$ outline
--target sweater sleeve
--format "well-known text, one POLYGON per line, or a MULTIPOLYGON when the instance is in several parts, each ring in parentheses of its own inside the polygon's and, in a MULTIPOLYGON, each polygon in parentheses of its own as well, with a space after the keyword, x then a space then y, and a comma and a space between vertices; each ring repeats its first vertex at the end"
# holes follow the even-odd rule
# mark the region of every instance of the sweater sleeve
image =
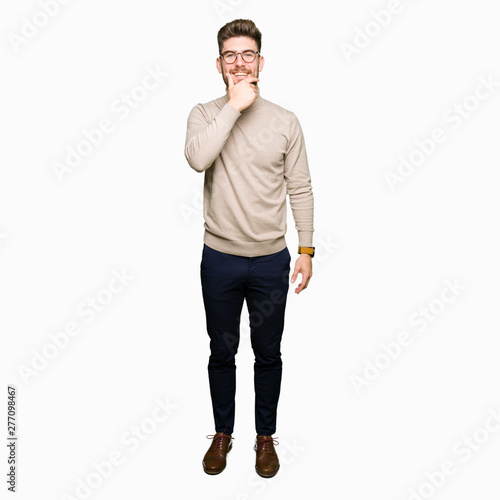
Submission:
POLYGON ((199 172, 203 172, 213 164, 226 142, 234 125, 241 113, 230 105, 225 104, 215 118, 211 120, 207 117, 206 113, 202 105, 198 104, 192 110, 188 118, 186 139, 185 146, 185 156, 190 166, 195 170, 199 172))
POLYGON ((293 216, 295 221, 295 226, 298 232, 299 246, 313 247, 313 222, 314 202, 310 175, 303 132, 299 122, 294 113, 291 113, 289 140, 285 157, 284 173, 293 216))

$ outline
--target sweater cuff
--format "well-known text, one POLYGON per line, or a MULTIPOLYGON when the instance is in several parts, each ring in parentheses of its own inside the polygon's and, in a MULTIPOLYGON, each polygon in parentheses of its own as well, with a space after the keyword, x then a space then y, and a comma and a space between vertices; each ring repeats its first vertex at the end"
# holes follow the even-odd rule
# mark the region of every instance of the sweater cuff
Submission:
POLYGON ((226 103, 222 108, 217 118, 223 121, 228 125, 232 127, 237 120, 241 115, 241 113, 230 105, 226 103))
POLYGON ((313 231, 298 231, 298 234, 299 246, 309 247, 313 247, 313 231))

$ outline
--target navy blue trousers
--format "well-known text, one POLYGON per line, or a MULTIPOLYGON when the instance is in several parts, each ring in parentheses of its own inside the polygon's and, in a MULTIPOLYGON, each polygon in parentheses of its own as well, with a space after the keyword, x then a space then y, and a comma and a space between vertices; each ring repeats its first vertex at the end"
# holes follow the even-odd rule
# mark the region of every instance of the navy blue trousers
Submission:
POLYGON ((287 248, 273 254, 256 257, 244 257, 223 253, 204 245, 200 270, 207 329, 210 340, 210 354, 208 366, 209 381, 216 432, 233 433, 235 410, 236 372, 235 356, 238 349, 240 337, 240 319, 244 299, 247 303, 252 347, 254 354, 255 426, 258 435, 271 435, 275 433, 277 410, 282 374, 282 363, 280 346, 284 325, 285 309, 288 290, 291 257, 287 248))

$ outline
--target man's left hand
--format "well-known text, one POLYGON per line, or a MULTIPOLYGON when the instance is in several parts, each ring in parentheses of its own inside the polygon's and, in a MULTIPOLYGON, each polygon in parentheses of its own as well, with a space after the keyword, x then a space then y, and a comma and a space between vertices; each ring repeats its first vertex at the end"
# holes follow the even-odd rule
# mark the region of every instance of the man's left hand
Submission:
POLYGON ((302 278, 301 282, 295 290, 295 293, 299 294, 302 290, 306 289, 312 276, 312 259, 310 255, 306 254, 300 254, 295 264, 294 272, 291 279, 291 283, 294 283, 299 273, 301 274, 302 278))

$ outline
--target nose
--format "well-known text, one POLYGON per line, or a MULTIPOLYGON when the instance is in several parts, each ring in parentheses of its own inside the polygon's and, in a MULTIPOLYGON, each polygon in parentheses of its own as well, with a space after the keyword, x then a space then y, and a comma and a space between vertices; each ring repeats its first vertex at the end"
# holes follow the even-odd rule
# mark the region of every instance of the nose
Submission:
POLYGON ((245 64, 245 61, 244 61, 241 53, 237 53, 236 56, 236 61, 235 59, 234 64, 238 65, 238 58, 241 58, 241 63, 245 64))

